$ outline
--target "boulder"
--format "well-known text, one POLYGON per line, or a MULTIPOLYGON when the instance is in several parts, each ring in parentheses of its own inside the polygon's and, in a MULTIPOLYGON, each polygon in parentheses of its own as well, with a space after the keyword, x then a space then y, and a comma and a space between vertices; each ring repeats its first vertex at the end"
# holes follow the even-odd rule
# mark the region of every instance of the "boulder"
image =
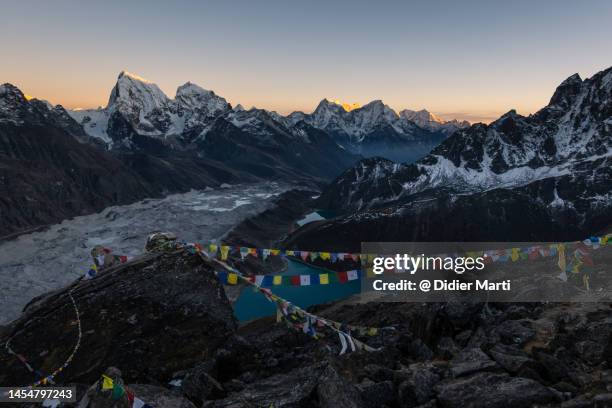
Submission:
POLYGON ((317 393, 319 405, 318 406, 322 408, 361 408, 365 406, 360 394, 359 389, 346 379, 341 377, 333 367, 330 365, 326 367, 318 381, 317 393))
POLYGON ((513 374, 517 373, 524 367, 534 365, 534 361, 523 351, 515 347, 498 344, 488 351, 493 359, 507 371, 513 374))
POLYGON ((230 394, 225 398, 203 402, 203 408, 225 408, 260 407, 300 407, 315 406, 318 381, 325 367, 315 365, 295 369, 286 373, 273 375, 269 377, 263 378, 245 386, 242 390, 230 394))
MULTIPOLYGON (((0 340, 4 344, 12 335, 11 346, 16 352, 23 354, 34 367, 48 374, 60 367, 71 353, 78 338, 78 326, 70 296, 71 293, 79 310, 82 335, 80 346, 71 362, 56 378, 58 383, 76 382, 91 383, 97 380, 108 365, 118 367, 127 382, 166 382, 174 372, 188 368, 207 358, 236 331, 236 322, 230 305, 211 265, 186 250, 179 250, 169 253, 146 254, 130 262, 106 269, 93 279, 79 281, 67 288, 50 293, 34 300, 26 308, 22 316, 8 326, 0 340)), ((17 359, 10 357, 5 364, 0 364, 0 385, 25 385, 37 380, 17 359)))
POLYGON ((503 408, 507 407, 520 408, 529 408, 536 404, 545 404, 560 401, 557 393, 533 380, 520 377, 511 377, 506 374, 498 374, 482 372, 471 376, 447 381, 439 384, 436 388, 439 405, 444 408, 503 408))
POLYGON ((450 369, 453 376, 456 377, 467 375, 480 371, 491 371, 497 369, 499 366, 486 354, 480 348, 473 348, 464 350, 450 361, 450 369))
POLYGON ((403 408, 415 407, 419 405, 427 402, 435 396, 434 387, 440 380, 440 376, 437 368, 429 364, 412 364, 407 372, 408 378, 399 384, 398 393, 399 406, 403 408))

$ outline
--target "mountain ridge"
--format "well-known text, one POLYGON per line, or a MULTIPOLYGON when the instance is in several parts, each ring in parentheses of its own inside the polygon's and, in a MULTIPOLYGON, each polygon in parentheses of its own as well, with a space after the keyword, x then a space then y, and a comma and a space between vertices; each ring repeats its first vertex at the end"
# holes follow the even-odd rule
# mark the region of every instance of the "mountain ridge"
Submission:
POLYGON ((301 120, 313 127, 328 133, 337 144, 352 153, 366 156, 385 155, 397 159, 405 155, 405 161, 411 161, 429 152, 435 145, 458 129, 466 126, 466 122, 452 121, 442 121, 428 112, 425 117, 422 111, 411 120, 406 109, 403 117, 379 100, 374 100, 363 106, 344 104, 323 99, 312 113, 294 112, 286 116, 264 109, 252 108, 247 110, 238 104, 235 109, 223 98, 210 91, 190 82, 178 87, 175 97, 171 99, 161 91, 156 84, 123 70, 119 75, 106 107, 100 109, 78 110, 70 112, 90 136, 100 138, 110 149, 129 149, 140 148, 141 136, 153 138, 172 148, 189 149, 195 141, 204 138, 216 120, 224 119, 239 128, 244 128, 258 136, 269 137, 271 127, 299 138, 304 136, 302 131, 294 131, 296 126, 301 120), (129 128, 139 136, 134 137, 129 128))
POLYGON ((510 237, 526 239, 582 239, 581 235, 596 233, 612 224, 609 214, 612 192, 612 67, 584 80, 573 74, 557 87, 548 105, 529 117, 522 116, 511 110, 489 125, 477 124, 457 132, 432 150, 430 154, 413 164, 398 164, 379 158, 368 159, 347 170, 325 189, 318 200, 319 207, 334 210, 347 215, 299 230, 288 240, 289 244, 313 245, 319 239, 330 244, 325 237, 343 237, 356 251, 360 241, 415 240, 504 240, 510 237), (447 220, 441 225, 435 220, 447 220), (517 219, 532 220, 524 223, 517 219))

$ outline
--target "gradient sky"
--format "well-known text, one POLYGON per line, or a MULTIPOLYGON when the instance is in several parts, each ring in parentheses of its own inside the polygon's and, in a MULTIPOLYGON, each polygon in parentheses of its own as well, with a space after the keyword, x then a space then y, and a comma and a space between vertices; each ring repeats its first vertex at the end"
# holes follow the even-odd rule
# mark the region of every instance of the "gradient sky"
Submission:
POLYGON ((126 69, 154 81, 172 98, 178 85, 190 80, 225 97, 230 103, 276 110, 284 114, 297 109, 310 112, 323 97, 364 104, 379 98, 397 110, 426 108, 447 118, 453 117, 487 121, 513 108, 526 115, 546 104, 558 83, 576 71, 584 78, 612 65, 612 0, 576 1, 363 1, 319 0, 173 1, 44 1, 3 0, 0 4, 0 83, 9 82, 19 86, 25 93, 71 108, 105 106, 119 71, 126 69))

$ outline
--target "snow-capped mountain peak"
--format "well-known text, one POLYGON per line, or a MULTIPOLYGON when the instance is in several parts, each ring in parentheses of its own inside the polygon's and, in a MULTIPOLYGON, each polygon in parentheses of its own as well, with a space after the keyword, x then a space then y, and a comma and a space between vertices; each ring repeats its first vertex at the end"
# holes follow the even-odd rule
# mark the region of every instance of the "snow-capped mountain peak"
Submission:
POLYGON ((399 112, 399 115, 404 118, 412 121, 416 123, 421 126, 422 125, 432 123, 437 123, 442 124, 446 122, 439 117, 425 109, 417 111, 406 109, 399 112))
POLYGON ((469 127, 469 122, 465 121, 459 121, 455 119, 450 121, 446 121, 440 117, 424 109, 417 111, 406 109, 399 112, 401 118, 414 122, 420 127, 432 131, 438 131, 449 135, 455 132, 456 130, 469 127))
POLYGON ((229 105, 225 99, 216 95, 213 91, 207 90, 191 82, 188 82, 177 88, 175 100, 181 107, 194 110, 207 110, 211 116, 230 109, 229 105))
POLYGON ((107 108, 111 107, 118 104, 124 104, 131 107, 136 105, 146 113, 150 112, 154 109, 166 106, 171 101, 156 84, 139 76, 123 70, 119 75, 115 86, 111 92, 107 108))

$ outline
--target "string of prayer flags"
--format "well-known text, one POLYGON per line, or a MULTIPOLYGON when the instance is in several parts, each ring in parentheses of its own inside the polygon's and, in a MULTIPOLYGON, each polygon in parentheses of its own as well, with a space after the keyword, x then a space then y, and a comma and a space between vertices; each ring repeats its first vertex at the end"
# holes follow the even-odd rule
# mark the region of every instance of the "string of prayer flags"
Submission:
MULTIPOLYGON (((220 245, 212 243, 205 246, 208 250, 208 255, 226 261, 231 253, 235 253, 243 259, 248 256, 258 257, 265 261, 272 256, 289 256, 299 258, 306 262, 312 262, 318 259, 330 262, 346 261, 351 260, 364 266, 372 263, 373 259, 380 255, 372 254, 349 253, 324 251, 306 251, 290 249, 286 250, 266 248, 257 248, 238 246, 220 245)), ((544 245, 538 245, 521 248, 512 248, 499 250, 479 251, 468 252, 471 257, 484 257, 487 262, 516 262, 520 260, 535 260, 541 257, 555 257, 558 253, 557 246, 581 245, 592 249, 596 249, 609 243, 612 233, 601 237, 594 236, 575 243, 544 245)))
POLYGON ((78 332, 77 333, 77 339, 70 355, 66 359, 63 364, 50 374, 48 375, 43 374, 40 370, 35 370, 22 355, 15 352, 11 347, 11 341, 22 331, 20 330, 16 332, 9 338, 5 344, 5 348, 10 355, 14 355, 29 371, 37 375, 40 379, 29 386, 31 388, 41 385, 55 384, 54 378, 64 370, 70 364, 80 347, 82 339, 82 329, 80 317, 80 312, 75 301, 72 293, 77 286, 75 284, 68 292, 69 299, 74 310, 76 323, 78 332))
MULTIPOLYGON (((240 279, 253 286, 263 294, 268 300, 276 305, 277 309, 277 320, 285 320, 287 325, 308 335, 316 339, 319 338, 318 333, 316 329, 326 327, 338 333, 340 340, 345 342, 346 347, 341 346, 341 354, 345 353, 350 345, 351 351, 361 350, 372 351, 377 350, 354 338, 351 334, 351 327, 328 319, 322 318, 306 311, 286 300, 279 297, 271 292, 270 289, 262 287, 258 282, 264 283, 265 279, 259 280, 251 276, 245 276, 241 272, 225 263, 214 258, 211 259, 227 270, 228 276, 234 274, 240 279)), ((307 284, 311 284, 310 275, 295 275, 289 277, 292 283, 307 284)), ((360 327, 356 327, 357 333, 366 333, 369 335, 377 335, 378 329, 360 327)), ((200 252, 199 255, 203 258, 205 254, 200 252)), ((351 274, 351 278, 359 275, 351 274)), ((348 275, 345 271, 344 273, 348 280, 348 275)))
MULTIPOLYGON (((274 286, 307 286, 328 285, 331 283, 338 283, 343 284, 361 279, 361 270, 350 270, 352 271, 330 272, 314 274, 288 275, 257 275, 249 276, 248 279, 260 286, 264 288, 270 288, 274 286)), ((227 285, 236 285, 238 282, 238 274, 225 271, 217 271, 216 273, 221 283, 227 285)))

